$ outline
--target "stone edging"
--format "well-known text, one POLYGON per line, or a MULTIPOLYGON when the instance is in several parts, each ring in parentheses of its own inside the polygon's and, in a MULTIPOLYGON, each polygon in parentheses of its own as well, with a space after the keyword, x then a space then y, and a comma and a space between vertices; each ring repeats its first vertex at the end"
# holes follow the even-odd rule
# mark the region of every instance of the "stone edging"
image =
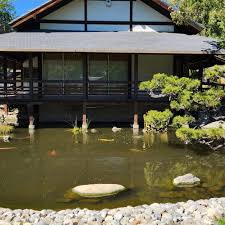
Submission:
POLYGON ((0 208, 0 225, 121 225, 194 225, 217 225, 216 219, 225 216, 225 198, 213 198, 208 200, 204 200, 181 202, 174 204, 169 203, 163 204, 155 203, 151 205, 145 205, 134 207, 128 206, 128 207, 113 209, 104 209, 99 211, 84 209, 68 209, 59 211, 47 210, 38 211, 26 209, 22 210, 21 209, 13 210, 4 208, 0 208))

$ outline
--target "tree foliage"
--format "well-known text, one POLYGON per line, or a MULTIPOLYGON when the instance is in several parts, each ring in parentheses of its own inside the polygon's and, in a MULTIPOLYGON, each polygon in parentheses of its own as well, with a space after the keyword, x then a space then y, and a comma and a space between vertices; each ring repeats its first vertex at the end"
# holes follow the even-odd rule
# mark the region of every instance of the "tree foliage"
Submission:
POLYGON ((210 143, 223 139, 224 141, 225 135, 225 131, 223 128, 219 128, 201 129, 195 129, 183 127, 182 127, 178 129, 177 128, 176 135, 181 141, 188 143, 191 143, 196 141, 202 143, 207 144, 205 143, 212 144, 210 143))
POLYGON ((193 116, 189 116, 185 115, 186 116, 177 116, 173 118, 172 125, 175 128, 180 128, 184 126, 187 127, 190 125, 188 124, 195 122, 195 118, 193 116))
POLYGON ((204 73, 204 77, 208 80, 212 82, 220 82, 221 77, 222 78, 225 78, 225 66, 223 66, 215 65, 215 66, 205 69, 204 73))
POLYGON ((224 36, 225 32, 225 1, 223 0, 197 0, 199 1, 193 0, 170 0, 172 7, 176 9, 171 14, 173 20, 176 24, 181 25, 186 25, 187 21, 193 20, 198 22, 205 26, 205 28, 203 32, 202 33, 203 35, 224 40, 225 40, 224 36))
POLYGON ((141 83, 139 88, 142 90, 148 90, 151 96, 151 92, 157 91, 169 97, 170 103, 170 108, 177 111, 183 110, 188 111, 206 110, 210 110, 220 106, 222 97, 225 97, 225 94, 223 90, 218 88, 211 88, 205 91, 201 91, 201 85, 199 80, 185 77, 180 78, 176 76, 165 74, 159 74, 154 74, 152 81, 146 81, 141 83))
POLYGON ((3 32, 9 32, 11 28, 10 29, 9 22, 14 18, 15 14, 15 11, 13 6, 11 0, 0 0, 0 30, 1 28, 3 32))
POLYGON ((166 110, 162 112, 155 110, 151 110, 149 111, 144 115, 145 129, 149 131, 155 131, 159 132, 164 131, 166 130, 173 115, 171 111, 167 109, 168 110, 166 110))

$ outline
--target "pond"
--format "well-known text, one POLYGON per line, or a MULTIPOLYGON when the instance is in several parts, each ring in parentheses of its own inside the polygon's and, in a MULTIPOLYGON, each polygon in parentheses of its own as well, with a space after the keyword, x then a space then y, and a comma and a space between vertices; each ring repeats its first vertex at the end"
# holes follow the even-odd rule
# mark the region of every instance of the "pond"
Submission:
POLYGON ((67 208, 83 208, 96 209, 120 207, 131 205, 149 204, 155 202, 171 202, 184 201, 190 199, 198 199, 225 196, 225 154, 208 151, 199 147, 191 148, 178 143, 173 133, 143 136, 141 132, 133 137, 132 129, 124 129, 118 133, 114 133, 108 128, 101 128, 97 134, 80 134, 75 137, 65 128, 43 128, 35 130, 34 134, 29 136, 28 129, 17 128, 14 138, 10 143, 0 143, 0 156, 1 160, 0 167, 0 206, 14 208, 31 208, 36 209, 49 208, 57 210, 67 208), (64 193, 71 188, 80 185, 93 183, 115 183, 125 185, 129 190, 115 197, 101 200, 82 200, 70 202, 64 201, 64 193), (193 188, 175 188, 172 184, 173 178, 187 173, 192 173, 202 179, 201 186, 193 188))

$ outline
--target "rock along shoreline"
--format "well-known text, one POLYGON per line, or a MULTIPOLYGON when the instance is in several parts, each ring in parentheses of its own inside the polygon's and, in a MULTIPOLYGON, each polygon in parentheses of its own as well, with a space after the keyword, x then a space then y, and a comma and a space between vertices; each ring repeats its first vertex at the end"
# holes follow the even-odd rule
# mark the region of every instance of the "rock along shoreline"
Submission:
POLYGON ((27 209, 19 209, 13 210, 5 208, 0 208, 0 225, 217 225, 216 219, 225 216, 225 198, 213 198, 208 200, 202 200, 194 201, 190 200, 186 202, 160 204, 156 203, 149 205, 143 205, 134 207, 128 206, 123 208, 111 209, 104 209, 99 211, 84 209, 68 209, 59 211, 49 210, 47 209, 39 211, 27 209))

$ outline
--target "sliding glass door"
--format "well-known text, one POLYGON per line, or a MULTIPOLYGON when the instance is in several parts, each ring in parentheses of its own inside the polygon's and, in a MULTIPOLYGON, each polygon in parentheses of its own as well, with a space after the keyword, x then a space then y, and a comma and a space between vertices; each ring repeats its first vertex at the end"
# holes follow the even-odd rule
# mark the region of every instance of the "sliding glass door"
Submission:
MULTIPOLYGON (((44 53, 43 56, 43 70, 44 90, 44 94, 61 95, 73 95, 78 94, 82 95, 83 93, 84 59, 84 55, 77 53, 44 53)), ((88 54, 88 94, 92 95, 127 94, 128 80, 128 55, 118 54, 88 54)))
POLYGON ((55 95, 65 95, 82 94, 83 86, 82 82, 83 80, 83 60, 81 54, 71 53, 47 53, 43 55, 43 70, 44 90, 44 94, 55 95))
POLYGON ((90 54, 89 57, 89 71, 88 75, 89 83, 89 90, 91 95, 117 94, 122 94, 126 91, 128 78, 128 56, 126 55, 114 54, 90 54))

